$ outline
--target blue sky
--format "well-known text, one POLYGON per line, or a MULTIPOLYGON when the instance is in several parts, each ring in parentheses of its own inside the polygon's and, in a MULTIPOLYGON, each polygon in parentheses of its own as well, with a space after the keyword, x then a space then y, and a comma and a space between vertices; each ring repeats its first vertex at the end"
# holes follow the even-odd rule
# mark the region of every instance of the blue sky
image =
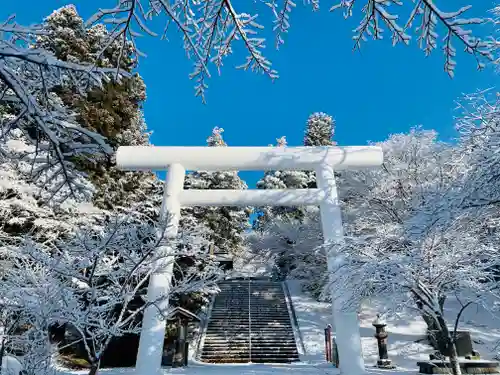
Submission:
MULTIPOLYGON (((327 2, 323 0, 323 10, 314 14, 299 1, 291 16, 291 30, 279 52, 274 49, 274 40, 269 40, 266 52, 281 76, 273 83, 262 75, 236 70, 232 67, 244 62, 244 56, 239 54, 227 59, 220 78, 213 69, 205 106, 194 94, 193 83, 188 78, 192 64, 186 57, 180 40, 174 32, 168 42, 147 37, 140 40, 140 47, 149 56, 141 60, 139 70, 146 83, 148 98, 144 107, 147 124, 154 133, 152 140, 155 145, 202 145, 214 126, 224 127, 226 143, 236 146, 266 145, 275 142, 276 138, 286 135, 290 145, 299 145, 302 141, 305 122, 311 112, 322 111, 334 116, 337 122, 335 140, 342 145, 356 145, 385 139, 391 133, 405 132, 415 125, 436 129, 444 140, 454 137, 453 122, 455 100, 465 93, 495 85, 497 79, 491 71, 476 72, 474 58, 459 52, 456 76, 452 81, 443 70, 443 56, 439 49, 426 58, 416 45, 391 47, 389 40, 366 42, 360 52, 352 52, 351 31, 357 22, 344 20, 340 14, 332 14, 327 11, 327 2)), ((1 19, 15 12, 20 23, 38 22, 53 10, 69 3, 61 0, 6 1, 0 9, 1 19)), ((87 18, 99 7, 112 6, 113 0, 73 0, 82 17, 87 18)), ((469 0, 473 7, 471 15, 484 15, 492 6, 491 0, 469 0)), ((255 181, 257 174, 244 174, 251 186, 255 181)), ((260 21, 269 28, 271 17, 263 15, 260 21)), ((463 1, 456 0, 451 10, 455 10, 463 1)), ((456 47, 460 52, 462 48, 457 42, 456 47)))

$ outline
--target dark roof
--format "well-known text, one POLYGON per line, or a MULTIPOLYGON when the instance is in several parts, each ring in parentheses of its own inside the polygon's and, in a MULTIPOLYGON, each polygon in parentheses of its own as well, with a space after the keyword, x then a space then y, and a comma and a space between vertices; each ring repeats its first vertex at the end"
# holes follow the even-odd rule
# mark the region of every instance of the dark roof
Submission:
POLYGON ((179 316, 179 315, 187 318, 190 320, 194 320, 201 321, 201 318, 197 315, 181 307, 176 307, 168 314, 167 319, 168 320, 172 320, 179 316))

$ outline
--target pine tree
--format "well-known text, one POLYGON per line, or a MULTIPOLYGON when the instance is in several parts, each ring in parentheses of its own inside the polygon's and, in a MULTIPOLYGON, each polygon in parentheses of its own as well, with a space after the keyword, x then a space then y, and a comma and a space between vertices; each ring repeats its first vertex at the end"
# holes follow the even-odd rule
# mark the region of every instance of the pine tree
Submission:
MULTIPOLYGON (((105 137, 107 142, 113 149, 125 145, 149 145, 149 134, 141 111, 142 103, 146 97, 144 82, 138 74, 132 73, 137 64, 133 57, 133 48, 130 42, 125 43, 124 51, 121 50, 122 44, 118 39, 109 44, 109 33, 101 23, 88 29, 73 5, 68 5, 55 11, 43 21, 45 34, 37 37, 37 46, 53 53, 59 60, 77 63, 85 62, 95 64, 100 67, 112 67, 119 66, 123 70, 133 74, 129 77, 124 77, 119 81, 111 80, 100 87, 94 87, 86 92, 80 92, 70 85, 57 88, 56 92, 66 106, 71 108, 77 113, 77 121, 90 131, 96 132, 105 137)), ((125 172, 117 170, 113 158, 102 161, 76 160, 77 168, 87 173, 96 190, 93 195, 93 201, 96 206, 109 210, 128 208, 139 202, 146 202, 152 198, 158 203, 157 197, 162 185, 153 173, 125 172)))
MULTIPOLYGON (((332 146, 336 144, 332 139, 334 132, 335 121, 333 120, 332 116, 322 112, 316 112, 308 117, 304 138, 304 146, 332 146)), ((314 171, 307 171, 306 173, 308 181, 307 188, 317 188, 316 175, 314 171)))
MULTIPOLYGON (((215 251, 220 252, 238 253, 242 248, 244 237, 244 232, 249 228, 248 219, 250 211, 248 208, 234 207, 193 207, 183 210, 183 216, 191 217, 207 226, 211 230, 210 241, 215 247, 215 251)), ((237 189, 235 190, 247 189, 246 183, 239 177, 237 172, 229 171, 219 171, 215 172, 201 171, 195 171, 187 173, 184 186, 185 189, 237 189)), ((224 129, 215 127, 207 140, 208 147, 226 147, 227 145, 222 136, 224 129)))
POLYGON ((306 127, 304 138, 304 146, 328 146, 335 145, 335 143, 332 139, 334 135, 334 130, 335 122, 331 116, 325 113, 321 112, 316 112, 309 116, 306 127))
MULTIPOLYGON (((61 184, 61 178, 49 179, 41 177, 36 185, 27 178, 32 170, 37 170, 40 163, 32 163, 30 159, 42 161, 45 155, 42 147, 33 159, 33 146, 25 133, 11 125, 16 113, 15 109, 3 105, 0 114, 0 126, 3 138, 0 144, 0 240, 2 249, 10 249, 7 255, 2 251, 1 258, 9 262, 16 259, 17 250, 27 236, 34 243, 45 244, 70 242, 80 229, 107 230, 111 224, 108 219, 120 212, 132 215, 131 221, 145 226, 145 220, 156 221, 161 203, 163 184, 151 173, 122 172, 115 168, 113 159, 71 158, 67 166, 72 168, 73 185, 85 187, 70 194, 67 184, 61 184), (54 190, 58 195, 51 196, 54 190), (78 195, 80 191, 87 193, 78 195)), ((70 79, 66 84, 50 88, 50 97, 68 112, 74 113, 75 119, 86 131, 98 133, 115 149, 121 145, 149 145, 149 137, 141 110, 141 104, 145 97, 145 87, 141 77, 133 75, 118 82, 111 80, 98 87, 89 86, 87 91, 78 90, 70 79)), ((100 24, 88 30, 72 5, 54 11, 43 23, 44 33, 37 38, 36 45, 52 52, 58 59, 72 63, 87 62, 109 68, 118 62, 120 43, 111 44, 100 54, 108 37, 106 29, 100 24)), ((121 68, 131 72, 135 65, 131 59, 121 58, 121 68)), ((187 225, 183 225, 180 231, 193 229, 187 225)))
MULTIPOLYGON (((71 240, 81 228, 94 229, 98 232, 110 229, 110 219, 121 213, 130 214, 130 222, 135 225, 151 225, 157 220, 163 192, 163 183, 152 173, 123 172, 118 170, 112 157, 106 160, 72 159, 73 178, 78 177, 74 182, 87 188, 82 190, 91 193, 83 196, 69 196, 66 184, 59 186, 61 180, 41 181, 45 186, 41 189, 26 179, 22 172, 32 168, 36 170, 38 165, 26 161, 22 158, 32 153, 34 148, 19 129, 10 129, 15 113, 7 105, 0 108, 0 128, 3 138, 0 144, 0 248, 7 246, 13 251, 8 256, 13 257, 26 235, 34 244, 48 245, 58 241, 63 244, 71 240), (45 196, 54 190, 64 199, 44 201, 45 196)), ((142 102, 145 98, 145 87, 140 76, 133 75, 118 82, 110 80, 99 87, 89 87, 88 91, 77 90, 71 83, 54 88, 50 94, 60 105, 73 113, 84 129, 101 134, 114 149, 122 145, 149 145, 149 137, 141 110, 142 102)), ((108 36, 106 29, 98 25, 88 30, 72 5, 58 10, 45 19, 44 28, 45 33, 37 39, 37 44, 55 54, 60 60, 74 63, 87 62, 106 67, 112 66, 118 62, 120 43, 115 43, 104 47, 103 42, 108 36)), ((171 304, 190 304, 189 308, 195 310, 205 302, 206 290, 196 295, 171 295, 171 304)), ((180 237, 185 238, 207 224, 186 216, 180 223, 180 237)), ((176 272, 184 272, 197 263, 186 257, 178 257, 176 272)), ((122 69, 131 72, 135 66, 133 60, 123 57, 120 61, 122 69)), ((126 340, 121 344, 119 339, 113 339, 114 347, 120 349, 120 345, 132 345, 126 340)), ((188 247, 194 254, 197 250, 196 244, 190 243, 188 247)), ((210 263, 205 262, 199 270, 209 269, 210 263)), ((43 159, 43 151, 39 151, 36 158, 43 159)), ((106 359, 113 361, 113 354, 107 354, 106 359)), ((221 175, 217 179, 224 181, 226 177, 221 175)), ((2 250, 1 258, 8 261, 2 250)), ((182 279, 181 275, 177 275, 176 282, 182 279)))
MULTIPOLYGON (((279 171, 266 171, 261 179, 256 184, 257 189, 303 189, 308 187, 308 177, 305 172, 287 170, 279 171)), ((265 222, 269 221, 278 216, 288 216, 292 218, 300 218, 303 214, 294 207, 260 207, 255 210, 258 216, 253 225, 254 229, 262 228, 265 222)), ((276 147, 287 147, 287 141, 285 135, 280 138, 275 139, 277 143, 276 147)), ((269 145, 270 147, 274 147, 273 145, 269 145)))
MULTIPOLYGON (((257 182, 257 188, 262 189, 294 189, 317 188, 315 172, 311 171, 270 171, 265 173, 262 179, 257 182)), ((308 117, 304 138, 304 146, 308 147, 315 146, 330 146, 336 144, 332 139, 334 132, 334 126, 335 122, 331 116, 321 112, 316 112, 308 117)), ((254 228, 257 229, 266 221, 278 216, 286 215, 290 219, 300 219, 304 217, 304 210, 297 207, 266 207, 258 209, 258 219, 254 224, 254 228)), ((277 147, 287 147, 286 137, 282 137, 277 140, 277 147)))
MULTIPOLYGON (((55 200, 47 200, 40 187, 25 179, 25 171, 32 168, 36 169, 39 165, 24 160, 23 156, 33 151, 34 146, 25 142, 25 137, 19 129, 14 129, 4 136, 4 142, 0 144, 0 245, 17 246, 27 234, 32 240, 44 242, 52 242, 70 237, 79 227, 87 227, 98 224, 96 216, 104 214, 83 197, 79 200, 72 197, 66 198, 62 204, 55 200)), ((0 115, 0 126, 9 119, 10 115, 0 115)), ((88 184, 84 174, 81 174, 79 183, 88 184)), ((59 190, 63 195, 68 193, 64 186, 59 190)), ((47 182, 47 183, 57 185, 60 181, 47 182)))

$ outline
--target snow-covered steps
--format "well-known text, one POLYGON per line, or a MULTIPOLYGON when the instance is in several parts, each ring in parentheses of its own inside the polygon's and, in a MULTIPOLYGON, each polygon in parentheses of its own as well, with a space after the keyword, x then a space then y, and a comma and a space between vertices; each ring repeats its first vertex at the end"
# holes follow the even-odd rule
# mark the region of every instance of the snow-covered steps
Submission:
POLYGON ((223 281, 219 286, 222 291, 216 296, 209 321, 205 333, 204 343, 200 356, 200 361, 214 363, 291 363, 299 360, 293 328, 290 318, 283 288, 281 283, 268 280, 247 280, 236 279, 223 281))

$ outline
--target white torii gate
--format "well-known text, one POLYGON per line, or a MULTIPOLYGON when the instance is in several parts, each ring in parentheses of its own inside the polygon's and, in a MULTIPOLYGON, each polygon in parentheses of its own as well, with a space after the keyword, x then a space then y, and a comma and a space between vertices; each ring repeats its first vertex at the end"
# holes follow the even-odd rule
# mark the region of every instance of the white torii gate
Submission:
MULTIPOLYGON (((324 241, 332 242, 341 241, 343 237, 343 230, 334 174, 335 170, 373 167, 380 166, 383 161, 383 153, 381 148, 373 146, 329 147, 168 147, 143 146, 125 146, 118 149, 116 157, 117 167, 123 170, 144 171, 167 170, 162 206, 160 212, 160 220, 166 220, 167 214, 173 220, 165 237, 170 238, 176 237, 181 206, 289 206, 320 205, 320 210, 324 241), (226 171, 251 170, 310 170, 316 172, 318 189, 251 190, 183 190, 185 170, 226 171)), ((349 299, 350 291, 334 285, 331 291, 333 320, 336 333, 341 374, 350 375, 362 375, 365 371, 362 352, 357 311, 344 311, 341 307, 344 300, 349 299)), ((135 375, 159 375, 161 370, 161 362, 166 323, 158 312, 158 308, 164 311, 168 308, 169 299, 164 299, 160 305, 147 307, 144 313, 136 366, 135 375)), ((164 263, 154 265, 157 271, 151 275, 148 290, 148 301, 155 301, 168 294, 172 276, 172 261, 163 261, 164 263)), ((335 270, 343 261, 343 257, 336 254, 329 254, 328 259, 328 270, 335 270)), ((164 248, 158 248, 159 252, 168 250, 168 242, 164 248)))

